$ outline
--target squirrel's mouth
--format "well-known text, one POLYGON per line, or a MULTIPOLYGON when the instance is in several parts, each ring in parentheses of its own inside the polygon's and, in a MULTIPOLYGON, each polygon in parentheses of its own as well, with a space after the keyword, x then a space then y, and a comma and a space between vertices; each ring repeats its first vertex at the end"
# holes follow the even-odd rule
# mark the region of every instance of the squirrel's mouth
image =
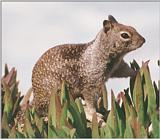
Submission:
POLYGON ((131 48, 130 46, 130 51, 135 50, 141 47, 143 47, 141 46, 145 43, 145 39, 142 37, 143 38, 136 43, 137 44, 132 44, 131 48))
POLYGON ((145 40, 142 36, 141 38, 138 42, 139 46, 138 48, 142 46, 145 42, 145 40))

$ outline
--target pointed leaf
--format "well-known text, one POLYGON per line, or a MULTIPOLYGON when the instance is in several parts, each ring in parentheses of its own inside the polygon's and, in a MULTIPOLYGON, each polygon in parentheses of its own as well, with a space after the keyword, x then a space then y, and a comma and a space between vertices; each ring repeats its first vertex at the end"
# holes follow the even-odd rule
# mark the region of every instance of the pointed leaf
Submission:
POLYGON ((53 124, 54 127, 56 127, 56 110, 57 110, 55 102, 56 102, 55 99, 55 93, 56 93, 54 89, 51 94, 51 97, 49 106, 48 119, 48 125, 50 128, 53 124))
POLYGON ((121 109, 117 102, 115 102, 116 106, 117 116, 118 122, 119 132, 119 136, 117 137, 122 138, 124 137, 125 125, 125 121, 126 123, 124 116, 125 118, 124 113, 122 107, 121 109))
POLYGON ((62 109, 61 118, 60 117, 61 126, 62 126, 66 125, 65 121, 67 120, 67 116, 68 104, 69 103, 65 102, 62 109))
POLYGON ((9 138, 16 138, 16 129, 15 125, 14 125, 11 130, 11 132, 9 136, 9 138))
POLYGON ((135 138, 134 135, 133 130, 132 132, 132 128, 129 122, 126 122, 126 129, 124 134, 124 138, 135 138))
POLYGON ((30 122, 28 119, 25 119, 24 130, 27 134, 29 136, 27 137, 34 138, 35 136, 35 134, 30 122))
POLYGON ((124 94, 123 93, 122 91, 121 95, 123 103, 125 109, 125 113, 126 119, 128 119, 130 115, 129 108, 129 104, 124 94))
MULTIPOLYGON (((76 99, 75 102, 77 104, 79 111, 80 112, 83 123, 84 127, 87 127, 87 122, 85 113, 82 103, 80 99, 76 99)), ((86 131, 86 130, 85 129, 85 131, 86 131)), ((85 132, 85 134, 86 134, 86 133, 85 132)))
POLYGON ((105 128, 104 126, 105 132, 104 138, 114 138, 114 133, 111 127, 106 123, 106 124, 105 128))
POLYGON ((9 135, 11 130, 10 130, 7 118, 7 114, 5 111, 2 118, 2 126, 1 124, 2 128, 2 136, 3 138, 7 138, 9 135))
POLYGON ((103 99, 103 105, 106 111, 108 110, 108 94, 107 90, 105 86, 105 85, 106 84, 102 85, 102 89, 103 99))
POLYGON ((61 95, 61 103, 63 107, 63 105, 67 100, 67 102, 70 100, 69 96, 69 92, 68 91, 67 86, 63 80, 62 84, 61 95))
POLYGON ((130 126, 131 125, 134 137, 138 138, 142 138, 147 137, 147 135, 144 129, 143 125, 141 125, 137 116, 137 114, 135 110, 132 106, 130 106, 129 111, 130 111, 130 115, 128 120, 127 121, 129 124, 130 122, 130 126))
POLYGON ((138 71, 136 78, 134 87, 133 92, 133 99, 134 103, 137 113, 140 124, 144 126, 145 122, 144 107, 144 103, 143 99, 144 101, 142 86, 141 81, 141 77, 139 72, 138 71))
POLYGON ((14 104, 13 111, 12 112, 12 116, 15 117, 17 113, 20 108, 20 103, 23 98, 23 96, 20 97, 20 93, 19 93, 17 98, 14 104))
POLYGON ((18 131, 16 133, 16 138, 26 138, 26 136, 18 131))
POLYGON ((112 129, 114 133, 114 137, 119 137, 120 132, 119 129, 118 120, 118 116, 116 108, 115 99, 113 92, 112 90, 111 95, 111 100, 112 98, 111 103, 111 110, 109 114, 107 119, 107 123, 112 129))
POLYGON ((54 126, 50 125, 48 127, 48 138, 57 138, 58 136, 56 132, 56 128, 55 130, 54 126))
POLYGON ((59 138, 68 138, 69 137, 66 132, 65 132, 63 128, 59 129, 56 130, 57 133, 59 138))
POLYGON ((85 131, 86 129, 83 123, 80 112, 79 111, 78 107, 74 101, 72 97, 70 97, 69 112, 70 112, 74 122, 73 123, 74 127, 77 129, 77 133, 78 133, 80 137, 85 137, 86 136, 85 131))
POLYGON ((26 95, 24 95, 21 105, 22 108, 25 109, 26 109, 27 106, 32 93, 32 88, 31 88, 27 91, 26 95))
POLYGON ((92 121, 92 138, 100 138, 98 126, 98 124, 96 112, 93 114, 92 121))
POLYGON ((61 124, 60 121, 62 108, 61 107, 60 97, 57 95, 55 96, 56 100, 55 98, 56 110, 56 128, 61 128, 61 124))
POLYGON ((13 101, 11 97, 11 92, 9 88, 6 83, 2 80, 2 83, 5 94, 4 95, 4 105, 5 103, 4 108, 4 112, 2 113, 5 113, 6 112, 9 124, 10 122, 11 124, 12 119, 12 115, 13 101))
POLYGON ((73 128, 71 129, 65 126, 62 126, 62 128, 66 133, 68 138, 69 137, 72 138, 77 136, 75 136, 76 130, 77 129, 73 128))
POLYGON ((143 72, 146 85, 146 87, 145 85, 148 96, 148 107, 147 111, 151 119, 153 126, 153 133, 154 137, 158 137, 157 138, 159 137, 159 132, 158 117, 156 111, 156 95, 152 82, 148 66, 148 62, 144 63, 143 62, 142 69, 143 72))
POLYGON ((4 77, 5 77, 9 74, 9 70, 7 64, 5 64, 5 73, 4 77))

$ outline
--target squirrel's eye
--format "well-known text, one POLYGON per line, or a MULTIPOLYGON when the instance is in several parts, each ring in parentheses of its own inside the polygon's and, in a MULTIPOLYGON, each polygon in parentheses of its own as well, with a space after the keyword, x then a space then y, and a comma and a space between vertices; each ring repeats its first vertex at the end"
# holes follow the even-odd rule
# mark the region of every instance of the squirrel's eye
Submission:
POLYGON ((121 36, 122 38, 127 39, 131 37, 126 33, 122 33, 121 36))

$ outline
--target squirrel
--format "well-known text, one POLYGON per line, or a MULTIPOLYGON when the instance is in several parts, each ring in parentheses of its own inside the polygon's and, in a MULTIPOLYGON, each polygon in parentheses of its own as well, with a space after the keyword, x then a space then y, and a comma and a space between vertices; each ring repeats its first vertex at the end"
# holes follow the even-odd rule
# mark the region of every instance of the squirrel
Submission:
MULTIPOLYGON (((44 115, 47 113, 51 92, 53 88, 57 88, 57 94, 61 88, 62 81, 65 81, 68 86, 70 92, 74 99, 82 95, 85 100, 86 106, 85 105, 86 116, 88 120, 91 120, 93 114, 96 110, 94 104, 95 95, 99 93, 100 87, 102 85, 110 78, 117 77, 129 77, 135 75, 135 71, 129 67, 129 65, 124 61, 123 57, 128 53, 141 47, 145 41, 145 40, 133 27, 124 25, 117 22, 117 21, 112 15, 108 15, 108 20, 103 20, 103 28, 100 30, 95 39, 87 43, 81 44, 70 44, 58 45, 50 49, 43 54, 35 65, 33 69, 32 76, 32 84, 34 97, 34 101, 36 110, 40 115, 44 115)), ((98 117, 102 118, 102 115, 99 114, 98 117)))

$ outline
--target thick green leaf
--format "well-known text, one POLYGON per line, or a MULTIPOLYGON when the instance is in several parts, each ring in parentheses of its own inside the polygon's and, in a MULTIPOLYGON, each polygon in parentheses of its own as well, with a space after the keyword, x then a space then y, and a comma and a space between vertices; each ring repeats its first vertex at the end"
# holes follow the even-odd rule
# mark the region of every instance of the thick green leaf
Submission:
POLYGON ((105 127, 103 127, 105 131, 104 139, 105 138, 114 138, 114 132, 110 126, 106 123, 105 127))
POLYGON ((5 94, 4 95, 4 105, 5 103, 4 108, 4 112, 2 113, 5 113, 6 111, 8 122, 11 123, 12 119, 12 113, 13 105, 13 101, 11 97, 11 92, 8 86, 5 82, 5 81, 2 80, 2 83, 5 94))
POLYGON ((138 118, 134 118, 136 119, 132 118, 131 123, 130 121, 132 129, 135 137, 138 138, 146 138, 147 136, 144 126, 142 126, 138 120, 138 118))
POLYGON ((9 81, 9 85, 11 85, 16 82, 17 72, 15 69, 16 68, 12 68, 10 72, 11 76, 11 77, 9 81))
MULTIPOLYGON (((87 122, 85 112, 82 104, 80 99, 76 99, 75 102, 77 104, 79 111, 80 112, 83 123, 84 127, 87 127, 87 122)), ((86 132, 86 129, 85 130, 86 132)), ((86 134, 86 133, 85 132, 85 134, 86 134)))
POLYGON ((26 118, 25 120, 24 129, 25 133, 26 132, 28 137, 30 138, 34 138, 35 136, 35 134, 31 124, 29 120, 26 118))
POLYGON ((103 99, 103 106, 107 112, 108 108, 108 94, 105 84, 103 84, 101 88, 102 89, 103 99))
POLYGON ((9 87, 13 85, 15 82, 16 84, 16 77, 17 73, 15 69, 16 68, 12 68, 8 74, 4 77, 1 79, 4 80, 9 87))
POLYGON ((63 80, 62 84, 61 93, 61 101, 62 107, 65 102, 69 102, 70 98, 69 97, 69 92, 67 86, 63 80))
POLYGON ((136 78, 134 87, 133 92, 133 100, 136 110, 140 124, 144 126, 145 125, 145 121, 144 108, 144 103, 143 99, 144 101, 142 86, 141 81, 141 77, 139 72, 138 71, 136 78))
POLYGON ((14 82, 14 83, 9 86, 11 87, 9 87, 11 92, 11 96, 13 100, 17 100, 16 99, 17 96, 16 96, 18 92, 18 86, 19 82, 14 82))
POLYGON ((122 107, 121 109, 117 102, 115 102, 116 106, 117 115, 118 121, 119 130, 120 134, 119 133, 119 138, 123 138, 124 137, 125 125, 125 118, 123 117, 126 117, 122 114, 124 114, 122 107))
POLYGON ((99 129, 100 138, 104 138, 106 133, 105 132, 105 128, 106 124, 104 127, 100 128, 99 129))
POLYGON ((61 105, 60 98, 57 94, 55 97, 56 97, 55 101, 56 107, 56 128, 61 128, 61 113, 62 109, 61 105))
POLYGON ((61 126, 62 126, 66 125, 67 115, 68 107, 68 103, 66 101, 63 106, 60 120, 61 126))
POLYGON ((2 126, 1 124, 2 128, 2 137, 7 138, 9 135, 11 130, 10 130, 7 118, 7 114, 5 111, 2 118, 2 126))
POLYGON ((18 131, 16 133, 16 138, 22 138, 20 139, 25 138, 26 138, 26 136, 18 131))
POLYGON ((143 63, 142 68, 143 72, 146 85, 146 87, 145 85, 148 96, 148 107, 147 111, 151 119, 153 126, 153 133, 154 137, 158 137, 157 138, 159 137, 159 132, 158 117, 156 111, 156 95, 152 82, 148 66, 148 65, 147 61, 146 63, 143 63))
POLYGON ((73 123, 74 126, 77 130, 77 134, 81 137, 86 137, 85 131, 86 129, 83 123, 84 122, 82 118, 81 119, 81 115, 79 111, 78 107, 74 101, 73 98, 70 98, 69 111, 70 112, 74 122, 73 123))
POLYGON ((37 127, 40 133, 44 135, 44 130, 45 126, 44 128, 44 122, 43 118, 40 118, 37 114, 36 112, 34 115, 34 120, 35 124, 37 127))
POLYGON ((153 83, 156 95, 156 108, 158 109, 160 106, 159 100, 160 96, 160 89, 158 89, 158 88, 155 81, 153 83))
POLYGON ((124 88, 125 96, 125 97, 128 103, 128 105, 132 105, 132 101, 130 96, 129 93, 129 88, 125 89, 124 88))
POLYGON ((145 129, 144 126, 140 125, 140 138, 147 138, 147 134, 145 129))
POLYGON ((129 119, 136 119, 137 118, 137 114, 135 108, 131 105, 129 108, 129 112, 130 114, 129 119))
POLYGON ((56 102, 55 94, 55 90, 53 90, 51 94, 51 97, 49 106, 48 119, 48 125, 49 127, 48 128, 52 126, 52 124, 55 128, 56 126, 56 110, 57 110, 55 102, 56 102))
POLYGON ((65 126, 62 126, 62 128, 66 133, 69 138, 77 137, 75 136, 76 130, 77 129, 73 128, 71 129, 65 126))
POLYGON ((112 90, 111 95, 111 109, 107 119, 107 123, 112 129, 114 133, 114 137, 119 137, 120 133, 118 120, 118 116, 116 108, 115 99, 113 92, 112 90))
POLYGON ((126 119, 128 119, 130 115, 129 109, 129 105, 128 100, 127 100, 125 95, 124 95, 122 91, 121 96, 123 103, 125 111, 125 115, 126 119))
MULTIPOLYGON (((130 63, 131 67, 135 72, 140 70, 140 68, 136 61, 134 59, 132 63, 130 63)), ((130 91, 132 99, 133 99, 133 90, 135 79, 135 77, 131 77, 130 80, 130 91)))
POLYGON ((134 59, 130 64, 132 69, 136 70, 137 72, 140 68, 138 64, 134 59))
POLYGON ((127 120, 126 125, 126 129, 124 134, 124 138, 135 138, 134 135, 132 128, 129 122, 127 120))
POLYGON ((69 136, 64 130, 62 127, 61 129, 57 129, 56 131, 58 135, 59 138, 68 138, 69 136))
POLYGON ((31 122, 31 113, 30 109, 28 109, 25 111, 25 115, 26 119, 30 120, 28 121, 31 122))
MULTIPOLYGON (((22 101, 21 106, 23 109, 26 109, 27 106, 30 98, 33 90, 31 89, 33 88, 29 88, 29 89, 24 96, 22 101)), ((20 93, 19 92, 19 94, 20 94, 20 93)))
POLYGON ((158 117, 156 112, 153 112, 153 114, 151 114, 151 119, 152 123, 153 131, 152 131, 154 138, 160 138, 160 133, 159 135, 160 131, 160 126, 159 128, 160 124, 160 121, 158 121, 158 117))
POLYGON ((158 88, 160 91, 160 80, 158 80, 158 88))
POLYGON ((96 112, 93 114, 92 121, 92 138, 100 138, 98 126, 98 124, 96 112))
POLYGON ((130 126, 131 125, 134 137, 138 138, 142 138, 147 137, 147 135, 143 125, 141 125, 137 116, 137 114, 135 110, 132 106, 130 106, 129 111, 130 111, 130 115, 127 121, 129 124, 130 122, 130 126))
POLYGON ((72 129, 71 129, 69 133, 70 133, 70 137, 72 138, 76 136, 75 135, 76 129, 74 128, 72 129))
POLYGON ((18 93, 17 96, 17 98, 14 104, 13 111, 12 112, 12 116, 15 117, 18 111, 19 109, 20 111, 20 102, 22 101, 23 97, 22 95, 20 98, 20 93, 18 93))
POLYGON ((135 80, 134 76, 133 78, 132 76, 130 79, 130 93, 133 100, 133 91, 135 80))
POLYGON ((11 132, 9 136, 9 138, 16 138, 16 129, 15 125, 14 125, 11 130, 11 132))
POLYGON ((57 138, 58 136, 56 132, 56 128, 55 130, 54 126, 50 125, 48 125, 48 138, 57 138))
POLYGON ((4 77, 5 77, 9 74, 9 70, 7 64, 5 64, 5 72, 4 77))
POLYGON ((147 63, 143 63, 142 68, 145 80, 146 85, 146 89, 148 96, 148 113, 151 113, 149 114, 153 113, 154 110, 156 110, 156 97, 154 87, 153 87, 151 79, 150 74, 147 63))

